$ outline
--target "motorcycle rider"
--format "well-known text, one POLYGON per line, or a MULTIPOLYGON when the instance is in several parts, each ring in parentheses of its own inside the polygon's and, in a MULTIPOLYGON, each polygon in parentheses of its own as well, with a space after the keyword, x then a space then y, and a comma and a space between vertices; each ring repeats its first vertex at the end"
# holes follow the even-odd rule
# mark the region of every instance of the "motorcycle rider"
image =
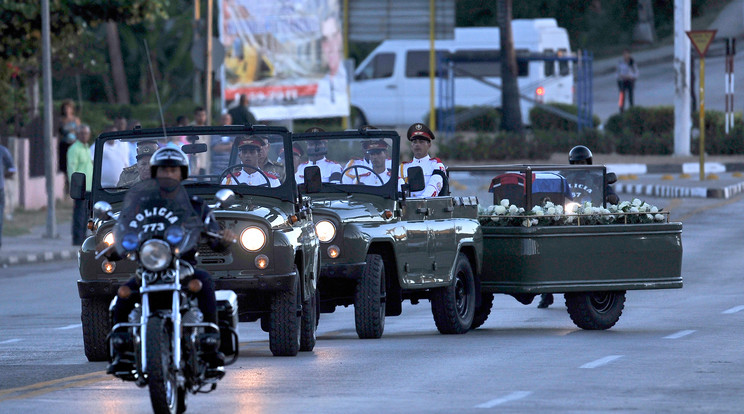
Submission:
MULTIPOLYGON (((150 160, 151 176, 157 179, 171 179, 179 183, 187 178, 189 174, 189 161, 187 157, 180 149, 172 147, 165 147, 156 151, 150 160)), ((223 235, 220 239, 212 238, 210 242, 210 248, 218 251, 223 250, 238 237, 228 229, 221 230, 218 222, 214 219, 212 211, 204 200, 195 196, 190 199, 193 210, 206 224, 208 216, 210 220, 205 230, 223 235)), ((196 295, 199 308, 203 315, 203 322, 218 324, 214 284, 209 274, 203 270, 194 268, 193 279, 197 279, 201 282, 202 288, 196 295)), ((129 314, 140 299, 139 282, 137 277, 133 277, 117 290, 117 300, 113 309, 113 323, 127 322, 129 314)), ((208 365, 207 377, 221 377, 224 373, 224 354, 218 351, 220 337, 218 332, 210 332, 205 334, 200 338, 203 344, 209 344, 212 349, 205 352, 204 357, 208 365)), ((133 361, 123 359, 120 351, 125 350, 120 348, 115 350, 116 354, 112 363, 108 367, 106 372, 110 374, 134 369, 133 361)), ((113 342, 132 347, 132 342, 128 332, 113 332, 112 337, 118 336, 121 340, 113 342)), ((183 257, 192 259, 190 264, 194 265, 193 255, 187 252, 183 257)))

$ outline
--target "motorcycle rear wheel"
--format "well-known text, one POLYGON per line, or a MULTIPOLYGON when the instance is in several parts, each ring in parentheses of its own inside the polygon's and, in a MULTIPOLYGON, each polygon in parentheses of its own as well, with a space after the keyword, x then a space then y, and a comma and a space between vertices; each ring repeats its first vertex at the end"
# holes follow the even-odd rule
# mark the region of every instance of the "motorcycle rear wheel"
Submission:
POLYGON ((185 396, 185 390, 179 390, 176 368, 172 366, 172 349, 171 345, 172 327, 170 323, 158 316, 151 316, 148 320, 147 325, 146 344, 147 348, 146 355, 149 392, 154 414, 177 414, 185 411, 185 398, 178 398, 185 396))

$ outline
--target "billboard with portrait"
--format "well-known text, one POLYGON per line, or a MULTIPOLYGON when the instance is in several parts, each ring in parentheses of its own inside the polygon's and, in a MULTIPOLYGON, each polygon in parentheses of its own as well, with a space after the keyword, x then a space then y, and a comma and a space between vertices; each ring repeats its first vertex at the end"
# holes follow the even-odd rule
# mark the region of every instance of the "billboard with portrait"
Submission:
POLYGON ((349 115, 348 79, 343 62, 343 42, 339 5, 339 0, 220 0, 220 39, 225 48, 225 57, 222 75, 222 93, 226 104, 234 104, 242 94, 248 97, 250 110, 258 120, 274 120, 342 116, 349 115))

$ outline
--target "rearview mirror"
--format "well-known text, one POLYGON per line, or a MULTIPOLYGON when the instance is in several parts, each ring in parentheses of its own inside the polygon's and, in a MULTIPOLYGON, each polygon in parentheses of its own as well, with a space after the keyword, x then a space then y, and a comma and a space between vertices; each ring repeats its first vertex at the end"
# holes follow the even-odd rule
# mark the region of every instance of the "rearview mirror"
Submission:
POLYGON ((313 166, 309 166, 304 169, 305 192, 309 194, 314 193, 320 192, 322 184, 320 168, 315 165, 313 166))
POLYGON ((187 144, 182 146, 181 149, 185 154, 194 154, 203 153, 207 152, 207 144, 203 143, 200 143, 196 144, 187 144))
POLYGON ((417 192, 422 190, 425 188, 426 184, 423 171, 421 167, 416 166, 408 168, 408 188, 410 192, 417 192))
POLYGON ((612 184, 616 182, 617 182, 617 175, 613 172, 611 172, 606 174, 606 180, 607 184, 612 184))
POLYGON ((94 204, 93 209, 93 213, 95 218, 102 220, 106 220, 112 217, 111 211, 112 209, 111 205, 105 201, 99 201, 94 204))
POLYGON ((72 199, 77 200, 84 200, 85 196, 86 186, 86 177, 84 173, 78 172, 74 172, 71 177, 70 183, 69 194, 72 199))
POLYGON ((218 202, 216 207, 218 208, 224 206, 229 205, 233 203, 235 199, 235 194, 232 190, 228 189, 220 189, 215 195, 215 197, 218 202))

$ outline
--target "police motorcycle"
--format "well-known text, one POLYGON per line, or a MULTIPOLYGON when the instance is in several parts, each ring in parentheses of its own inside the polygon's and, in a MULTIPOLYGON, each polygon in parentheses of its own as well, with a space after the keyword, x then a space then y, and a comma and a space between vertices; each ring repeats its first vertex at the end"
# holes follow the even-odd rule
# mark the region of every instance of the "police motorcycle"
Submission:
MULTIPOLYGON (((141 299, 128 316, 128 322, 115 323, 109 335, 110 353, 131 362, 131 370, 111 373, 124 381, 133 381, 140 387, 148 386, 153 410, 157 413, 183 413, 186 409, 187 393, 211 392, 224 375, 224 367, 217 373, 211 372, 204 355, 216 352, 219 342, 212 333, 219 333, 222 340, 220 350, 233 357, 225 365, 234 363, 238 355, 237 310, 237 297, 233 291, 220 291, 216 293, 219 310, 221 301, 235 312, 218 312, 218 325, 204 322, 195 295, 202 287, 200 280, 191 277, 195 269, 186 259, 195 252, 202 233, 217 239, 222 236, 204 231, 207 225, 191 206, 188 193, 177 181, 160 178, 146 180, 134 186, 128 192, 118 217, 111 213, 111 207, 105 200, 94 204, 94 214, 101 219, 116 219, 113 244, 98 254, 114 259, 127 259, 138 262, 136 273, 141 299)), ((219 204, 228 204, 235 196, 231 190, 223 189, 215 194, 219 204)))

